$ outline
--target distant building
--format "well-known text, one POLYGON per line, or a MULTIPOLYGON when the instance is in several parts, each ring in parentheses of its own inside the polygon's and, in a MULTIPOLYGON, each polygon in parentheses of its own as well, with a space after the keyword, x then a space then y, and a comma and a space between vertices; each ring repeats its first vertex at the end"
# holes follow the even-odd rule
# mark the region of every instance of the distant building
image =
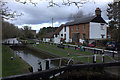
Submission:
POLYGON ((36 37, 36 30, 31 30, 31 31, 34 36, 35 39, 36 37))
POLYGON ((44 36, 43 41, 46 42, 53 42, 54 40, 53 41, 54 37, 54 32, 50 32, 52 33, 48 33, 48 34, 44 36))

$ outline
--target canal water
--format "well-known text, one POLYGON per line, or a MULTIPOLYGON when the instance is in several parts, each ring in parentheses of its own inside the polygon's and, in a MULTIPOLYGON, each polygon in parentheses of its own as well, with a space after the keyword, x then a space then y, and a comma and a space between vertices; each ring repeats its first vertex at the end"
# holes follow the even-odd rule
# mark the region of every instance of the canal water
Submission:
MULTIPOLYGON (((38 63, 41 62, 42 66, 41 64, 42 67, 42 70, 45 70, 46 66, 46 61, 43 59, 47 59, 51 57, 47 55, 42 53, 38 53, 30 50, 27 48, 23 47, 15 48, 17 47, 12 47, 12 48, 14 51, 14 57, 18 56, 24 60, 26 62, 33 67, 33 72, 34 72, 38 71, 39 65, 38 63)), ((50 65, 50 69, 51 68, 57 67, 55 65, 51 63, 50 65)))

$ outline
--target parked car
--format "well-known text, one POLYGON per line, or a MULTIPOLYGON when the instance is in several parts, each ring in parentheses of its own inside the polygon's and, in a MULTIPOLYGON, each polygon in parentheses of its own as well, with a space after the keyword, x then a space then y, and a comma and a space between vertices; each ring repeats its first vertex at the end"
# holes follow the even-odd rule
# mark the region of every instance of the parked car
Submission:
POLYGON ((95 44, 97 43, 93 42, 88 45, 91 47, 95 47, 97 45, 95 44))
POLYGON ((106 47, 106 49, 115 50, 119 50, 120 48, 120 42, 110 41, 111 42, 107 42, 106 47))

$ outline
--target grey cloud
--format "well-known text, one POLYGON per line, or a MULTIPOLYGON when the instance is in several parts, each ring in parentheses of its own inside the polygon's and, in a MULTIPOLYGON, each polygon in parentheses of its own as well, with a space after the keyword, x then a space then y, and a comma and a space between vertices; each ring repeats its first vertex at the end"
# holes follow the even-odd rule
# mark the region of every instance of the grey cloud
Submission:
MULTIPOLYGON (((63 22, 67 20, 68 16, 72 13, 72 14, 76 13, 79 9, 76 6, 72 6, 74 5, 67 7, 69 6, 55 7, 47 8, 48 4, 49 3, 41 3, 36 6, 36 7, 32 5, 25 5, 18 3, 12 3, 14 2, 7 4, 9 5, 9 9, 10 8, 17 11, 21 13, 21 11, 24 15, 18 18, 18 20, 14 21, 14 24, 36 24, 47 23, 51 22, 51 19, 54 18, 54 23, 55 21, 62 22, 63 22)), ((106 8, 107 4, 99 3, 98 5, 98 3, 94 5, 93 3, 88 3, 86 4, 81 8, 80 9, 83 10, 84 14, 93 13, 94 13, 95 8, 98 7, 102 8, 104 10, 106 8)), ((107 19, 106 15, 106 11, 105 13, 104 11, 103 16, 106 20, 107 19)))

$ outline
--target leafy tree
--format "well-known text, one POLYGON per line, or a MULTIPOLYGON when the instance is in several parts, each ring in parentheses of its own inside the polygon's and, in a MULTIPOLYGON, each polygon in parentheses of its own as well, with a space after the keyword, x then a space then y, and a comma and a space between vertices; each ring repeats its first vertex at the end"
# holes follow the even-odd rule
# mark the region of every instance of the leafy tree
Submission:
POLYGON ((33 39, 34 37, 34 35, 31 30, 31 27, 25 26, 23 28, 24 34, 24 38, 28 38, 33 39))
POLYGON ((110 31, 109 31, 112 35, 113 33, 112 38, 113 39, 117 41, 120 41, 119 36, 120 38, 120 33, 119 35, 120 31, 119 33, 120 29, 120 1, 118 2, 116 2, 108 4, 109 7, 107 9, 108 14, 107 15, 110 21, 109 23, 110 31))
POLYGON ((44 27, 42 28, 41 28, 37 35, 37 37, 41 38, 41 39, 47 35, 53 32, 55 32, 55 30, 59 27, 46 27, 48 28, 44 27))
POLYGON ((8 38, 19 37, 23 35, 22 32, 22 30, 18 28, 18 27, 13 24, 11 24, 7 22, 6 23, 3 19, 2 26, 2 38, 4 39, 8 38))

